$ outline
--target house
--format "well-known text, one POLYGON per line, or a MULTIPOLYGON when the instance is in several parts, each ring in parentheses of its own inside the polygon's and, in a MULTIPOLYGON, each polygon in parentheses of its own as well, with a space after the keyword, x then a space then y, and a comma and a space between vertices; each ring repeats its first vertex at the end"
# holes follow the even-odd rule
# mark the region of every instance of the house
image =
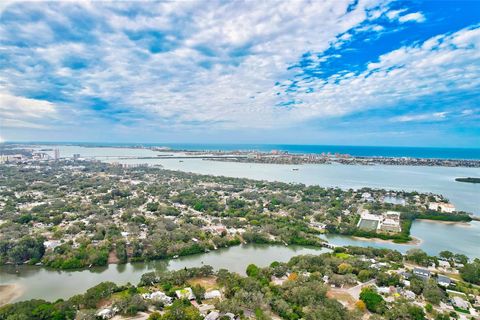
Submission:
POLYGON ((213 290, 205 292, 204 297, 204 299, 217 299, 221 298, 221 292, 218 290, 213 290))
POLYGON ((220 313, 216 311, 214 311, 210 312, 207 316, 205 316, 204 320, 216 320, 220 318, 220 313))
POLYGON ((469 310, 469 303, 462 298, 457 296, 454 296, 452 300, 452 304, 456 307, 465 310, 469 310))
POLYGON ((58 240, 46 240, 48 241, 44 241, 43 244, 46 250, 53 250, 57 247, 61 245, 61 242, 58 240))
POLYGON ((445 287, 449 287, 451 283, 452 282, 450 278, 447 277, 442 275, 438 275, 437 279, 437 283, 441 286, 445 287))
POLYGON ((196 299, 195 295, 194 295, 192 290, 190 287, 186 287, 186 288, 180 290, 176 290, 175 293, 178 299, 185 299, 192 300, 196 299))
POLYGON ((361 197, 362 197, 363 200, 367 202, 373 202, 374 200, 374 199, 371 194, 372 193, 366 192, 364 192, 361 197))
POLYGON ((425 269, 419 268, 414 268, 413 273, 414 275, 419 277, 425 280, 426 280, 431 277, 431 272, 425 269))
POLYGON ((230 318, 230 320, 235 320, 236 318, 234 314, 232 313, 225 313, 224 316, 230 318))
POLYGON ((205 304, 204 303, 199 305, 197 303, 195 306, 199 311, 202 315, 206 315, 211 311, 215 309, 215 305, 205 304))
POLYGON ((277 277, 273 275, 271 277, 271 282, 275 285, 279 286, 283 285, 284 282, 288 280, 288 277, 285 275, 281 277, 277 277))
POLYGON ((390 293, 390 288, 388 287, 378 287, 377 289, 378 293, 382 294, 387 295, 390 293))
POLYGON ((406 203, 405 199, 394 195, 387 195, 383 197, 382 202, 385 203, 389 204, 405 206, 406 204, 406 203))
POLYGON ((411 300, 415 300, 416 296, 414 292, 409 290, 404 290, 403 289, 402 294, 406 299, 411 300))
POLYGON ((96 316, 102 319, 108 319, 112 318, 115 314, 115 313, 112 309, 108 308, 105 308, 97 312, 96 316))
POLYGON ((157 292, 150 293, 146 293, 141 296, 145 299, 147 299, 156 301, 160 301, 162 302, 166 305, 171 305, 173 301, 173 299, 164 293, 160 291, 155 291, 157 292))

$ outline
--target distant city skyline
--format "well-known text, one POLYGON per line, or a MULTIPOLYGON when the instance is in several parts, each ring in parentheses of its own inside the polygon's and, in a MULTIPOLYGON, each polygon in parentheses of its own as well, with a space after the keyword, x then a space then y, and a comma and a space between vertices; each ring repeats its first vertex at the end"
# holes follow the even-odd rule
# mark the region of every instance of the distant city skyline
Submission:
POLYGON ((82 142, 290 144, 391 146, 480 147, 480 1, 437 1, 339 0, 335 1, 245 1, 95 2, 91 1, 43 2, 7 1, 0 4, 0 141, 59 141, 82 142))

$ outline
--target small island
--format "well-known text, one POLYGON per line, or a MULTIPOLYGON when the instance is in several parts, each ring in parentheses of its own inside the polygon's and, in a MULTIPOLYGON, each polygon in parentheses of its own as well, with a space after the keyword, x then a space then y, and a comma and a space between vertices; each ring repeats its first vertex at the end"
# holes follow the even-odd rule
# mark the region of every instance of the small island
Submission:
POLYGON ((480 183, 480 178, 468 177, 464 177, 466 178, 456 178, 455 181, 459 182, 472 183, 477 184, 475 183, 480 183))

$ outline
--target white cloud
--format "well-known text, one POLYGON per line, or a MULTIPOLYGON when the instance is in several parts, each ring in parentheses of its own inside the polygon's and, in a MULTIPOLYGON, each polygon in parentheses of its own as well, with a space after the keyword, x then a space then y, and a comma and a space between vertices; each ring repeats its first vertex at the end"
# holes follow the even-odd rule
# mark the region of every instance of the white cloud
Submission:
POLYGON ((436 113, 417 114, 413 114, 398 116, 391 119, 392 121, 397 122, 395 121, 402 122, 423 121, 440 121, 445 120, 448 113, 449 112, 434 112, 436 113))
POLYGON ((406 11, 406 9, 403 9, 399 10, 391 10, 386 13, 386 16, 391 20, 397 20, 401 13, 402 13, 406 11))
MULTIPOLYGON (((1 46, 0 50, 9 54, 9 65, 2 70, 0 81, 8 92, 15 93, 14 103, 38 105, 38 122, 32 122, 36 108, 23 107, 24 112, 14 113, 13 102, 1 110, 15 124, 15 120, 43 125, 59 114, 59 107, 45 101, 21 98, 22 92, 53 92, 69 101, 69 109, 61 107, 63 121, 89 123, 98 114, 90 109, 92 97, 100 98, 109 104, 104 116, 160 128, 199 126, 221 128, 271 128, 290 125, 322 117, 341 116, 372 108, 383 108, 435 94, 443 94, 453 89, 474 89, 480 87, 479 46, 479 29, 464 29, 452 35, 441 35, 425 42, 423 46, 405 46, 382 56, 365 71, 358 73, 336 74, 327 79, 296 79, 294 70, 287 70, 306 52, 324 52, 343 35, 343 42, 349 42, 352 29, 383 32, 370 11, 385 13, 385 3, 371 0, 361 0, 353 11, 346 13, 350 0, 325 2, 318 1, 248 2, 183 1, 160 3, 154 2, 130 3, 86 2, 71 4, 31 4, 14 10, 40 10, 46 17, 40 22, 19 22, 13 26, 0 23, 0 39, 14 37, 37 44, 30 47, 1 46), (63 41, 53 41, 55 33, 51 20, 64 26, 63 32, 71 37, 63 41), (275 82, 285 83, 297 80, 298 92, 285 94, 284 89, 274 86, 275 82), (65 62, 70 58, 83 58, 88 66, 78 69, 69 68, 65 62), (136 40, 132 33, 156 31, 158 38, 136 40), (73 23, 78 16, 96 22, 84 30, 73 23), (157 53, 149 52, 150 39, 154 45, 173 45, 157 53), (301 102, 289 108, 277 107, 278 103, 292 100, 301 102), (132 8, 136 9, 135 15, 124 14, 132 8), (109 114, 111 107, 120 112, 109 114)), ((404 10, 386 12, 388 18, 402 22, 421 21, 422 13, 403 14, 404 10)))
POLYGON ((409 22, 416 22, 420 23, 425 21, 426 20, 425 16, 422 13, 418 12, 414 12, 416 13, 412 13, 401 16, 398 19, 398 21, 402 23, 409 22))
POLYGON ((44 129, 48 128, 46 125, 41 123, 47 120, 53 120, 58 118, 57 110, 55 105, 47 101, 26 98, 0 92, 0 126, 5 127, 25 128, 44 129))

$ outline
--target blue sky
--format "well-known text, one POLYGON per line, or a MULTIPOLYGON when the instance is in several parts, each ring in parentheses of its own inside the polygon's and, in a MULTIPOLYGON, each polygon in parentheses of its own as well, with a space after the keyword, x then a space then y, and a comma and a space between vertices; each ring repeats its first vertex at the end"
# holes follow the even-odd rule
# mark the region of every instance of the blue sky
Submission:
POLYGON ((86 1, 44 2, 3 1, 0 5, 0 140, 16 141, 184 142, 205 143, 280 143, 480 147, 480 1, 403 1, 361 0, 299 1, 252 1, 104 2, 86 1))

